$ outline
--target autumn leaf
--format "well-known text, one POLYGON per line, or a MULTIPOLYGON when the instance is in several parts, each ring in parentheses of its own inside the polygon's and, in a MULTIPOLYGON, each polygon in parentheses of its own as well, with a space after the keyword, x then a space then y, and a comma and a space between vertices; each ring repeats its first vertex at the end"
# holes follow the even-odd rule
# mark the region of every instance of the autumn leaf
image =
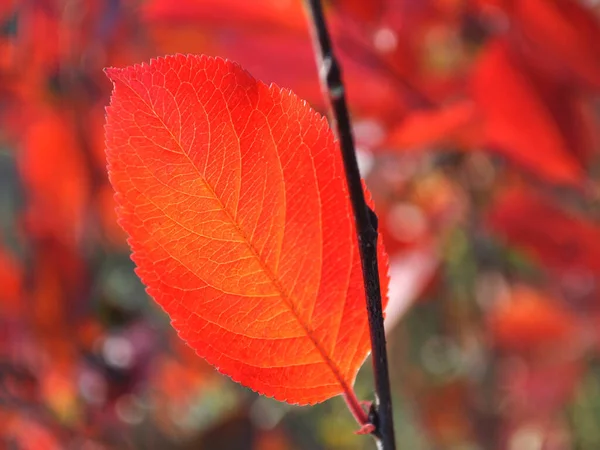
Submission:
POLYGON ((600 273, 600 227, 587 217, 560 207, 558 203, 551 200, 530 189, 522 188, 510 188, 503 191, 496 200, 487 217, 488 227, 507 243, 521 250, 550 269, 558 271, 589 271, 596 274, 600 273), (535 221, 530 220, 535 217, 535 221))
POLYGON ((584 178, 584 172, 578 160, 570 151, 569 143, 557 125, 547 102, 540 93, 534 81, 512 56, 504 41, 495 40, 486 47, 472 74, 472 84, 473 96, 483 116, 484 122, 484 139, 489 146, 510 159, 514 163, 526 169, 546 182, 579 186, 584 178))
MULTIPOLYGON (((166 310, 180 336, 202 357, 235 380, 263 394, 293 403, 312 404, 342 393, 350 393, 357 372, 370 350, 361 265, 339 149, 325 120, 291 92, 259 82, 234 63, 208 57, 176 55, 124 69, 106 70, 115 85, 107 113, 106 140, 110 180, 115 189, 121 226, 127 231, 138 273, 151 295, 166 310)), ((380 243, 379 254, 383 292, 387 291, 387 258, 380 243)))
POLYGON ((89 199, 89 178, 86 168, 84 155, 81 153, 79 143, 73 130, 69 115, 55 108, 44 108, 34 112, 28 126, 24 131, 22 149, 19 155, 19 167, 28 195, 28 206, 25 216, 28 232, 40 236, 53 236, 62 241, 75 243, 83 231, 87 203, 89 199))
POLYGON ((60 444, 56 436, 50 428, 45 426, 21 413, 22 414, 9 414, 7 423, 3 424, 1 431, 5 441, 15 443, 15 445, 24 450, 33 450, 42 448, 50 450, 59 450, 60 444))
MULTIPOLYGON (((303 15, 301 2, 283 2, 276 0, 262 0, 251 3, 239 0, 209 0, 205 1, 187 0, 175 3, 167 0, 151 0, 142 7, 142 19, 147 23, 150 37, 161 53, 172 53, 176 52, 217 54, 240 63, 257 78, 288 86, 318 109, 324 108, 323 97, 316 79, 317 73, 308 27, 303 15)), ((338 50, 341 65, 344 69, 344 81, 347 88, 348 102, 354 113, 360 116, 374 117, 381 121, 392 122, 406 111, 406 107, 402 84, 392 76, 385 64, 375 64, 371 38, 366 39, 359 33, 349 34, 349 30, 357 27, 334 14, 330 26, 334 41, 345 41, 338 50)), ((406 58, 393 54, 393 66, 402 66, 404 71, 408 70, 406 58)))
POLYGON ((367 2, 359 0, 333 0, 333 5, 341 14, 346 15, 359 24, 377 25, 381 20, 383 12, 385 11, 387 6, 383 0, 375 0, 367 2))
POLYGON ((432 440, 440 447, 452 447, 454 443, 466 439, 473 434, 473 427, 468 414, 468 410, 465 406, 467 402, 466 398, 468 394, 468 390, 464 382, 456 381, 445 384, 441 384, 419 395, 419 403, 423 421, 426 425, 430 433, 432 440), (439 406, 444 404, 444 408, 439 406))
POLYGON ((252 3, 241 0, 206 0, 202 1, 192 0, 182 0, 176 3, 168 0, 150 0, 143 5, 142 12, 145 21, 160 22, 171 25, 185 23, 192 21, 207 26, 221 26, 225 23, 233 30, 241 28, 267 30, 272 31, 272 27, 291 30, 302 33, 307 31, 307 26, 303 16, 302 6, 300 2, 281 2, 277 0, 258 0, 252 3))
POLYGON ((23 269, 14 257, 0 244, 0 284, 3 288, 0 291, 0 317, 4 319, 8 318, 17 317, 22 314, 24 310, 21 297, 23 292, 23 269))
POLYGON ((495 343, 500 347, 516 350, 529 351, 545 346, 555 351, 558 345, 566 341, 575 341, 579 338, 577 321, 570 312, 560 304, 558 300, 526 286, 516 286, 507 298, 500 299, 488 318, 491 332, 495 343))
POLYGON ((476 110, 472 101, 466 100, 455 102, 439 109, 422 111, 418 110, 410 114, 391 131, 387 138, 387 145, 407 149, 424 148, 430 146, 453 141, 468 140, 469 128, 473 128, 476 121, 476 110))
POLYGON ((590 88, 597 91, 600 87, 600 50, 597 44, 600 34, 600 24, 591 7, 572 0, 509 0, 499 1, 479 0, 481 4, 496 3, 496 13, 491 7, 487 14, 503 15, 500 20, 510 19, 510 25, 506 27, 507 33, 513 44, 524 57, 530 65, 534 66, 548 77, 568 83, 579 89, 590 88))
POLYGON ((498 373, 498 382, 503 388, 503 397, 512 414, 525 414, 534 415, 543 412, 560 410, 570 403, 585 374, 585 358, 568 358, 557 356, 555 349, 550 349, 551 355, 548 360, 544 360, 539 357, 531 357, 526 359, 512 356, 500 361, 498 373), (528 363, 523 363, 529 359, 528 363))

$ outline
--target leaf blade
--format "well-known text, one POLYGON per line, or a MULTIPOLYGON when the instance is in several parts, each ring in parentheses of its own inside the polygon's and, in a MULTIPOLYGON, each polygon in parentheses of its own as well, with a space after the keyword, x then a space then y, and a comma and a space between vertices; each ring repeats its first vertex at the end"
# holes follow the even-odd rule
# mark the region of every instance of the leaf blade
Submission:
MULTIPOLYGON (((237 65, 217 59, 181 55, 153 60, 149 65, 107 71, 115 86, 107 116, 106 136, 110 178, 117 193, 120 222, 129 235, 139 273, 149 292, 168 313, 181 336, 204 358, 235 380, 266 395, 296 403, 314 403, 349 390, 369 348, 360 262, 339 152, 325 120, 290 92, 259 83, 237 65)), ((383 273, 388 265, 382 260, 383 273)))

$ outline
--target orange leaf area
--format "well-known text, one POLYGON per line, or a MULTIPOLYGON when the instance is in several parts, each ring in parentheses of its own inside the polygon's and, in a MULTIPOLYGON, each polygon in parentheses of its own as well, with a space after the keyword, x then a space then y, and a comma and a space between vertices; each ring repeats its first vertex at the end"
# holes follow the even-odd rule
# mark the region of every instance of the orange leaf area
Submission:
MULTIPOLYGON (((166 310, 180 336, 200 355, 226 375, 260 393, 293 403, 312 404, 349 391, 370 347, 361 265, 339 148, 325 120, 291 92, 259 82, 234 63, 208 57, 176 55, 153 60, 148 64, 106 71, 115 84, 107 114, 106 137, 110 179, 116 191, 120 223, 128 233, 138 273, 151 295, 166 310)), ((380 243, 379 254, 383 292, 387 292, 387 258, 380 243)))

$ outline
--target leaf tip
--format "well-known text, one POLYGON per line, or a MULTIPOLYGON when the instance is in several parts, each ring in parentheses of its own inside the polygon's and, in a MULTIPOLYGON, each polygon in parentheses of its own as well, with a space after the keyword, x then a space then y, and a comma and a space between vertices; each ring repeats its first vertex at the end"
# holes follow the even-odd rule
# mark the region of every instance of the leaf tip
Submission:
POLYGON ((113 82, 115 82, 118 78, 121 73, 122 73, 123 69, 114 67, 108 67, 103 69, 104 72, 109 79, 113 82))

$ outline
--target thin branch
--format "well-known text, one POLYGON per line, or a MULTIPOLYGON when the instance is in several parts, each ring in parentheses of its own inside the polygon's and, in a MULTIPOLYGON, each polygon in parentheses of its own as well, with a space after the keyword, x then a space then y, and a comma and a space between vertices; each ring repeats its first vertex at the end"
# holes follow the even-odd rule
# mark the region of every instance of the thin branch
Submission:
POLYGON ((356 157, 355 148, 340 69, 334 55, 320 0, 304 0, 310 14, 315 52, 318 54, 322 87, 330 102, 333 112, 333 117, 341 149, 345 170, 346 178, 355 219, 367 302, 367 309, 370 333, 376 397, 370 415, 372 423, 375 427, 373 434, 380 450, 395 450, 392 406, 387 357, 377 257, 377 217, 366 203, 356 157))

